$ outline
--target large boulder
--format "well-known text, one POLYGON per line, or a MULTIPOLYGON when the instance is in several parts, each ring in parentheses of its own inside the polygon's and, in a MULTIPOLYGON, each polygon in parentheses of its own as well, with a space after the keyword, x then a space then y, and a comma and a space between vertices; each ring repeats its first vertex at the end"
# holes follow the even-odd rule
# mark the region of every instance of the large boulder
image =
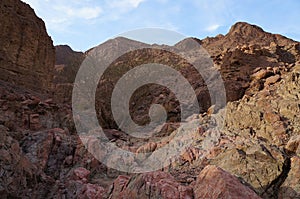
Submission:
POLYGON ((247 198, 258 199, 260 198, 253 190, 246 186, 241 183, 238 178, 225 171, 222 169, 215 166, 210 165, 205 167, 198 176, 196 181, 194 184, 194 188, 195 198, 209 198, 213 199, 230 198, 247 198))

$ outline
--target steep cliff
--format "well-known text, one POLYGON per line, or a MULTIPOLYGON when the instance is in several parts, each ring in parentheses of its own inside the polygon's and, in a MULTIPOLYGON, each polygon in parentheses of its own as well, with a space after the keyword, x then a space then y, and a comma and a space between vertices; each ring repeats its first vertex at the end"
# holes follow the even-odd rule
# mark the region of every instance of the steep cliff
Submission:
POLYGON ((53 70, 55 59, 55 51, 52 40, 47 34, 44 22, 36 16, 33 9, 28 5, 18 0, 1 0, 0 4, 0 79, 13 84, 17 86, 33 90, 42 93, 48 93, 51 88, 51 84, 53 76, 53 70))

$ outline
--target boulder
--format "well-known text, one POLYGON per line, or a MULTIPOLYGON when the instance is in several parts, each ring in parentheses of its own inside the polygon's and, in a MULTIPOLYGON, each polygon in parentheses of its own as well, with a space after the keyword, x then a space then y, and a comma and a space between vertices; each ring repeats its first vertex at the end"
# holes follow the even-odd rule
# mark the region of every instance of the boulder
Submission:
POLYGON ((195 198, 200 198, 221 199, 230 198, 234 199, 245 198, 258 199, 260 198, 253 190, 246 186, 241 183, 238 178, 225 171, 222 169, 212 165, 208 165, 210 166, 205 167, 198 176, 196 182, 192 184, 194 188, 195 198))

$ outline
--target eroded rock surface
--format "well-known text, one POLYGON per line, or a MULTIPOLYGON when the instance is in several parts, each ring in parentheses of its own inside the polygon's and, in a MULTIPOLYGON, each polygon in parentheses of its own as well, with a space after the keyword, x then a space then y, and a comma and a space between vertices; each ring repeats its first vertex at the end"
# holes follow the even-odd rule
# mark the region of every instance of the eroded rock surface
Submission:
POLYGON ((0 80, 8 82, 20 87, 29 89, 43 93, 51 93, 52 80, 53 76, 53 68, 55 61, 55 51, 52 40, 47 34, 44 22, 36 16, 32 8, 28 5, 18 0, 5 0, 0 2, 0 31, 0 44, 1 42, 0 51, 0 80))
MULTIPOLYGON (((214 62, 214 67, 219 70, 224 80, 228 104, 225 109, 211 105, 204 82, 186 61, 174 54, 160 50, 146 49, 128 53, 118 58, 105 73, 99 88, 103 95, 96 104, 99 109, 99 121, 105 127, 104 132, 111 143, 134 154, 132 159, 125 159, 124 164, 138 169, 140 162, 136 161, 136 157, 146 152, 145 159, 159 155, 166 161, 161 171, 139 174, 125 173, 105 166, 88 151, 92 149, 98 150, 98 155, 114 163, 120 160, 120 155, 100 145, 97 137, 85 136, 90 145, 84 145, 77 134, 69 101, 74 79, 79 66, 86 54, 72 51, 68 46, 56 46, 56 66, 54 66, 54 51, 51 40, 45 30, 44 23, 37 17, 29 6, 16 0, 1 0, 0 5, 0 38, 1 42, 0 53, 0 138, 0 194, 5 198, 203 198, 299 198, 300 191, 299 146, 300 123, 299 116, 300 82, 299 43, 279 35, 264 32, 261 28, 245 23, 238 23, 233 26, 227 35, 202 40, 194 39, 186 39, 171 47, 165 46, 166 50, 177 49, 189 51, 194 59, 198 57, 190 48, 191 41, 200 43, 206 48, 214 62), (183 127, 198 126, 191 130, 187 127, 184 135, 176 140, 176 136, 182 126, 177 122, 180 115, 179 105, 173 93, 157 85, 149 85, 138 90, 133 97, 130 109, 133 119, 140 124, 149 123, 148 110, 152 103, 162 104, 168 112, 168 121, 161 129, 154 132, 151 138, 139 139, 129 135, 117 128, 110 111, 110 92, 120 76, 133 67, 150 61, 170 64, 190 81, 202 105, 202 111, 187 118, 183 127), (180 150, 183 140, 192 142, 183 152, 169 160, 167 156, 180 150), (174 139, 173 148, 163 156, 156 151, 167 145, 174 139), (217 120, 225 112, 224 128, 216 128, 217 120), (45 95, 49 91, 53 81, 56 94, 52 99, 45 95), (53 70, 56 74, 52 80, 53 70)), ((109 56, 118 46, 124 48, 129 46, 149 48, 148 45, 122 38, 116 38, 97 47, 100 51, 109 56)))

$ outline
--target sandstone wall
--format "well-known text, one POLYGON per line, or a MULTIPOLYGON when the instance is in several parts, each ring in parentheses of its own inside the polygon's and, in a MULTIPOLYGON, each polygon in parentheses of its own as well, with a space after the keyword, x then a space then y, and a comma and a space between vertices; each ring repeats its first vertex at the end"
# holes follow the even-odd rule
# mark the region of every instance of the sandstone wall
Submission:
POLYGON ((53 74, 53 70, 55 59, 55 51, 52 40, 47 34, 44 22, 36 16, 33 9, 28 5, 18 0, 1 0, 0 3, 0 79, 1 80, 14 84, 19 87, 27 88, 42 93, 47 93, 50 91, 53 74))

